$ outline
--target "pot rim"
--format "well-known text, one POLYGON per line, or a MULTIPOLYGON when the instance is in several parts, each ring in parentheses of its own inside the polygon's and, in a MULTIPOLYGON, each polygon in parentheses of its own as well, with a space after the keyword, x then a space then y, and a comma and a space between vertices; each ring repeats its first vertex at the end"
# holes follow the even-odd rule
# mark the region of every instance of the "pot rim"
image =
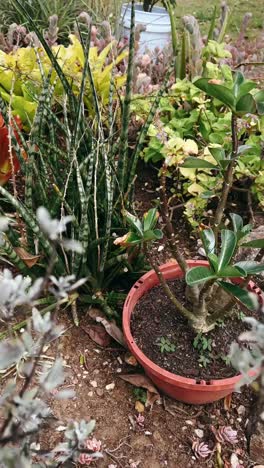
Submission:
MULTIPOLYGON (((135 342, 132 335, 130 326, 131 318, 135 305, 131 308, 131 300, 134 296, 139 294, 140 289, 143 289, 142 284, 148 284, 148 279, 155 277, 157 281, 156 285, 160 283, 154 270, 151 270, 143 275, 132 287, 127 296, 123 309, 123 330, 129 349, 143 367, 148 367, 154 375, 171 384, 179 384, 183 387, 190 389, 191 388, 203 391, 212 391, 212 386, 223 390, 226 388, 232 388, 241 379, 242 374, 234 375, 236 376, 220 379, 213 379, 207 380, 184 377, 166 370, 156 364, 142 352, 135 342)), ((177 262, 168 262, 160 266, 160 270, 164 272, 172 270, 176 272, 181 270, 177 262)), ((258 295, 260 301, 264 301, 263 293, 256 285, 253 281, 250 281, 247 288, 258 295)), ((191 266, 208 266, 209 262, 202 260, 188 260, 187 263, 191 266)), ((139 301, 141 297, 155 285, 152 284, 151 286, 147 285, 147 289, 144 289, 143 294, 137 298, 135 304, 139 301)), ((250 372, 250 376, 254 375, 254 372, 250 372)))

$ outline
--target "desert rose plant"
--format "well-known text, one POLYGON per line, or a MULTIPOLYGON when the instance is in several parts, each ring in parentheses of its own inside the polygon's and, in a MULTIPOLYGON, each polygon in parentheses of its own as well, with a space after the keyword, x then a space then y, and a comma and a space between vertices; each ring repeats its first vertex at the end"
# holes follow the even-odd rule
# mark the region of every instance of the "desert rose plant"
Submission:
MULTIPOLYGON (((151 209, 141 220, 127 212, 123 213, 131 228, 130 232, 122 238, 116 240, 117 244, 125 246, 141 244, 149 262, 155 271, 166 294, 173 303, 178 311, 187 319, 194 330, 199 333, 205 333, 213 329, 219 319, 223 320, 232 311, 234 303, 238 301, 251 310, 256 310, 259 306, 258 297, 247 290, 248 281, 253 275, 264 271, 264 263, 260 263, 263 254, 257 254, 255 261, 244 261, 236 262, 234 258, 238 248, 245 248, 249 247, 262 249, 264 245, 264 239, 247 242, 246 238, 252 229, 251 225, 243 225, 243 219, 237 214, 230 214, 233 230, 222 227, 229 193, 232 186, 234 169, 241 154, 246 151, 247 147, 239 146, 237 127, 237 118, 249 113, 263 113, 264 91, 250 92, 255 88, 255 84, 246 80, 241 73, 236 73, 232 87, 228 87, 217 81, 204 78, 198 80, 194 83, 209 96, 218 100, 232 111, 232 151, 227 155, 221 147, 210 148, 213 162, 202 160, 197 156, 190 156, 185 159, 182 167, 191 168, 213 168, 222 172, 224 181, 211 227, 203 226, 198 229, 208 261, 208 266, 201 266, 189 268, 188 263, 177 245, 166 188, 166 178, 169 162, 168 157, 164 162, 160 172, 160 212, 163 226, 168 239, 168 244, 172 255, 184 273, 186 282, 186 296, 191 306, 187 307, 176 297, 167 283, 155 260, 149 253, 149 244, 153 241, 162 237, 162 232, 155 227, 159 216, 157 209, 151 209), (223 293, 225 297, 220 301, 223 305, 215 310, 214 306, 216 297, 220 298, 223 293), (231 278, 241 278, 241 285, 232 283, 231 278)), ((189 155, 193 151, 189 147, 189 155)))

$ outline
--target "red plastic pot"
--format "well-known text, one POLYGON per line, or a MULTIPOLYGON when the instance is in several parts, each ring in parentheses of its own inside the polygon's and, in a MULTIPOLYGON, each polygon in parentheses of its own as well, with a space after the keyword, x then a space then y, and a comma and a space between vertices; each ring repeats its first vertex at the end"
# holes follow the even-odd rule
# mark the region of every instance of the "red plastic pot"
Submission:
MULTIPOLYGON (((187 403, 194 404, 203 404, 212 402, 223 398, 234 391, 235 385, 240 380, 241 375, 225 379, 213 380, 196 380, 179 376, 163 369, 151 361, 138 347, 135 342, 131 333, 130 323, 133 311, 136 304, 144 294, 159 283, 159 279, 153 269, 139 279, 131 289, 124 304, 123 315, 123 329, 126 341, 131 352, 142 366, 145 372, 159 389, 174 399, 187 403)), ((183 277, 183 273, 177 263, 173 262, 160 266, 160 268, 166 280, 176 279, 183 277)), ((259 301, 263 303, 263 292, 251 281, 247 288, 259 296, 259 301)), ((208 262, 198 260, 188 261, 189 267, 200 266, 208 266, 208 262)), ((233 282, 241 282, 238 279, 233 282)))

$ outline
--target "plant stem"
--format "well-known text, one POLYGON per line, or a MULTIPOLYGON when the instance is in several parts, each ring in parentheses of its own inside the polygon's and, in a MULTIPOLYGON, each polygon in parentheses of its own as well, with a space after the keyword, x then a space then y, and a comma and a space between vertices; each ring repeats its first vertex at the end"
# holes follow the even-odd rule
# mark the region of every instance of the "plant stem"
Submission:
POLYGON ((236 164, 238 149, 237 123, 237 117, 233 112, 232 117, 231 125, 232 129, 232 149, 231 160, 224 175, 224 182, 222 192, 220 197, 215 215, 214 222, 214 226, 213 228, 216 240, 217 244, 218 235, 220 227, 221 222, 223 217, 226 206, 229 193, 232 186, 233 180, 233 176, 234 168, 236 164))
POLYGON ((192 323, 195 319, 195 315, 190 311, 184 307, 181 303, 175 296, 168 285, 160 269, 150 257, 148 254, 147 256, 150 264, 153 269, 157 275, 159 279, 161 286, 163 287, 164 291, 167 296, 171 301, 179 312, 192 323))
POLYGON ((170 217, 169 207, 168 202, 166 191, 166 171, 167 169, 165 165, 163 165, 160 181, 161 206, 161 214, 169 244, 171 252, 177 261, 180 267, 185 274, 189 268, 185 259, 179 250, 176 243, 176 239, 172 223, 170 217))

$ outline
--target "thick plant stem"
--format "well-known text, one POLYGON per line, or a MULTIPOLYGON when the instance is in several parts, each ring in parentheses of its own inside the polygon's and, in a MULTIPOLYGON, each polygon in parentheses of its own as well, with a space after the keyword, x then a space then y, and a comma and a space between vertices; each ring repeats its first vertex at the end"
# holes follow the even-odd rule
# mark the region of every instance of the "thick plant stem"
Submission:
POLYGON ((177 247, 175 235, 172 223, 170 219, 170 216, 167 196, 166 191, 166 168, 167 167, 163 166, 160 180, 161 184, 160 188, 161 198, 161 214, 169 244, 170 249, 173 256, 174 256, 183 272, 186 273, 188 269, 188 265, 185 259, 177 247))
POLYGON ((215 283, 215 279, 210 281, 206 282, 202 289, 201 290, 199 295, 198 310, 198 315, 204 318, 205 322, 207 320, 208 312, 208 308, 207 297, 211 295, 212 289, 215 283))
MULTIPOLYGON (((161 207, 161 214, 163 222, 165 226, 165 230, 167 237, 169 245, 170 250, 183 272, 186 273, 189 268, 187 263, 184 257, 178 248, 176 243, 176 239, 174 229, 170 218, 169 207, 166 190, 166 167, 167 166, 163 165, 160 181, 161 207)), ((198 285, 193 287, 186 287, 186 297, 195 305, 197 305, 199 300, 199 289, 198 285)))
POLYGON ((152 260, 148 254, 146 246, 144 246, 144 251, 147 258, 151 266, 157 275, 159 279, 161 285, 166 295, 171 301, 174 305, 180 314, 184 317, 189 321, 191 327, 197 332, 205 332, 209 331, 212 327, 208 327, 206 322, 203 317, 195 314, 182 305, 182 304, 175 296, 168 285, 161 271, 156 263, 152 260))
POLYGON ((190 311, 184 307, 181 303, 175 296, 168 285, 161 271, 157 265, 152 261, 150 260, 151 265, 158 277, 161 285, 163 288, 167 296, 171 301, 179 312, 192 323, 195 319, 195 315, 190 311))
POLYGON ((223 217, 226 206, 229 193, 232 186, 233 180, 233 174, 236 163, 238 148, 237 123, 237 118, 235 114, 232 114, 232 120, 231 124, 232 128, 232 151, 231 160, 224 175, 224 182, 222 191, 217 208, 215 215, 213 228, 217 243, 217 240, 221 222, 223 217))

